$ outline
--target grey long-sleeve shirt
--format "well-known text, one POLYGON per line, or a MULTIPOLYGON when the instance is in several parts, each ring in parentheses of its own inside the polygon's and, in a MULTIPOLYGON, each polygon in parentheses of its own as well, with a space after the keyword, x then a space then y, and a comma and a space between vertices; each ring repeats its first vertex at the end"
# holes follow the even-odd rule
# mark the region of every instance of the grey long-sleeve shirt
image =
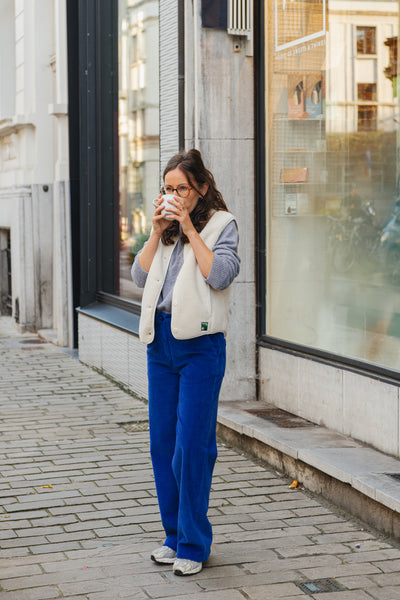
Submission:
MULTIPOLYGON (((205 280, 212 288, 221 290, 227 288, 232 282, 239 272, 240 264, 240 259, 237 252, 239 236, 236 224, 233 220, 225 228, 220 235, 216 243, 212 249, 214 256, 212 266, 209 275, 205 280)), ((157 307, 157 311, 171 313, 172 295, 175 282, 183 263, 183 253, 184 245, 179 238, 172 254, 163 287, 158 300, 157 307)), ((132 278, 138 287, 144 287, 147 278, 148 272, 143 269, 139 263, 140 251, 137 255, 133 264, 131 272, 132 278)))

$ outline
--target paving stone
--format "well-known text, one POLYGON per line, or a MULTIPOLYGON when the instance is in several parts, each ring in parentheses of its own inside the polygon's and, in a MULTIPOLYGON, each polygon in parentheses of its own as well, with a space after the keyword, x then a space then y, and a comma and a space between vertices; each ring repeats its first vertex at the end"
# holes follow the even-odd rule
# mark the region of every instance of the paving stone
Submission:
POLYGON ((0 600, 50 600, 54 598, 59 598, 59 594, 58 590, 54 587, 50 587, 46 586, 46 587, 35 588, 22 590, 18 590, 17 592, 0 592, 0 600))
POLYGON ((215 591, 223 589, 237 589, 252 585, 260 585, 292 582, 302 579, 301 575, 294 571, 285 571, 283 570, 279 572, 256 574, 247 574, 243 573, 239 576, 235 577, 217 578, 212 578, 199 582, 202 588, 206 591, 215 591))
POLYGON ((18 566, 14 564, 11 564, 11 560, 8 566, 0 566, 1 579, 14 578, 19 577, 23 577, 40 574, 42 572, 38 564, 25 564, 18 566))
POLYGON ((344 560, 349 563, 372 562, 384 572, 391 572, 400 571, 400 561, 395 559, 400 559, 400 550, 396 548, 378 550, 374 551, 364 551, 360 548, 352 551, 352 553, 341 557, 344 560), (385 561, 383 562, 376 562, 378 561, 385 561))
POLYGON ((239 591, 235 590, 224 590, 222 591, 215 591, 208 593, 204 593, 204 592, 188 594, 180 595, 174 597, 174 600, 243 600, 243 595, 239 591))
POLYGON ((381 572, 379 568, 370 563, 361 563, 359 564, 348 564, 334 565, 330 567, 326 567, 306 568, 300 569, 302 574, 308 579, 313 580, 315 579, 343 577, 353 575, 373 574, 381 572))
POLYGON ((376 600, 400 600, 400 587, 393 587, 389 586, 382 588, 368 588, 368 594, 376 600))
POLYGON ((116 536, 137 534, 141 534, 142 532, 141 528, 136 525, 131 525, 129 526, 110 527, 99 529, 94 529, 95 532, 98 537, 105 537, 116 536))
POLYGON ((94 518, 103 519, 107 519, 113 517, 122 516, 123 513, 119 510, 116 509, 112 510, 104 509, 106 510, 98 510, 92 505, 92 511, 88 512, 79 512, 79 518, 81 521, 90 520, 94 518))
POLYGON ((25 556, 29 554, 29 550, 25 547, 20 547, 22 548, 9 548, 1 550, 0 551, 0 559, 5 558, 18 557, 25 556))
POLYGON ((77 522, 70 525, 66 525, 64 528, 66 532, 76 532, 88 530, 93 530, 96 528, 111 527, 111 524, 107 520, 103 520, 93 520, 82 522, 77 522))
POLYGON ((99 580, 105 578, 106 576, 102 570, 98 568, 93 568, 83 569, 79 570, 68 570, 56 573, 42 573, 38 575, 33 575, 29 577, 22 577, 6 579, 3 579, 1 584, 3 589, 9 591, 31 587, 36 587, 50 585, 58 585, 59 583, 68 582, 95 580, 99 580))
POLYGON ((339 555, 341 560, 347 560, 347 556, 351 553, 351 549, 343 544, 313 544, 313 545, 289 547, 277 548, 276 551, 278 555, 284 558, 293 558, 303 556, 308 556, 328 554, 335 556, 339 555), (349 554, 342 554, 347 553, 349 554))
MULTIPOLYGON (((400 573, 400 560, 395 560, 379 561, 373 560, 373 564, 386 573, 400 573)), ((398 557, 398 553, 395 552, 395 553, 398 557)))
POLYGON ((183 594, 190 595, 191 598, 194 593, 199 593, 201 589, 196 583, 185 580, 176 584, 170 582, 166 584, 151 586, 146 586, 146 592, 150 598, 158 599, 161 598, 174 598, 178 596, 183 594))
POLYGON ((340 584, 349 589, 362 589, 364 590, 368 588, 369 593, 375 593, 371 590, 369 588, 377 588, 377 584, 372 581, 368 576, 350 576, 348 577, 338 577, 335 581, 340 584))
POLYGON ((272 560, 248 564, 243 562, 245 569, 252 573, 266 573, 279 571, 283 569, 286 570, 297 570, 308 569, 318 567, 326 567, 330 569, 342 564, 340 559, 338 557, 330 555, 322 555, 320 556, 308 556, 283 560, 272 560))
POLYGON ((79 549, 80 547, 79 543, 75 542, 55 543, 51 544, 47 542, 44 546, 40 545, 30 547, 30 551, 34 554, 45 554, 49 552, 63 552, 75 549, 79 549))
POLYGON ((27 542, 26 538, 20 539, 22 538, 14 538, 10 540, 2 540, 1 545, 1 549, 24 547, 28 545, 31 546, 42 544, 46 543, 47 539, 43 536, 33 536, 29 538, 29 542, 27 542))
POLYGON ((330 592, 324 593, 318 593, 312 595, 315 600, 370 600, 370 595, 364 591, 360 590, 355 590, 353 591, 330 592))
MULTIPOLYGON (((268 598, 272 599, 279 598, 289 598, 298 597, 301 592, 297 586, 292 583, 286 583, 282 584, 263 585, 255 586, 244 586, 243 590, 251 600, 260 600, 268 598)), ((301 593, 302 598, 306 597, 301 593)))
POLYGON ((400 573, 383 573, 385 574, 371 575, 370 579, 377 584, 381 586, 400 586, 400 573))
MULTIPOLYGON (((123 598, 131 598, 135 600, 148 600, 149 596, 144 591, 139 588, 134 588, 132 587, 129 591, 125 590, 118 590, 118 597, 114 594, 113 598, 115 598, 119 600, 123 598)), ((105 592, 90 593, 84 596, 84 600, 110 600, 110 592, 109 591, 105 592)), ((79 597, 74 596, 72 597, 68 596, 68 600, 72 600, 79 597)))

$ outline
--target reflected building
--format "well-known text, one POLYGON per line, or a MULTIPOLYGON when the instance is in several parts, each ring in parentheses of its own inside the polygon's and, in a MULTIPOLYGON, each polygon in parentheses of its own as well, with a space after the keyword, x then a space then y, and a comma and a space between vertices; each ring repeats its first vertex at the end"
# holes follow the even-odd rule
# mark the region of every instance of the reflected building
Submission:
POLYGON ((119 0, 119 46, 118 50, 119 66, 119 123, 119 192, 120 214, 120 292, 122 296, 136 299, 140 297, 140 292, 131 281, 130 268, 135 248, 143 242, 150 230, 153 207, 152 202, 159 192, 159 56, 158 52, 159 20, 159 0, 134 1, 119 0))
POLYGON ((396 92, 391 79, 387 75, 388 64, 392 65, 388 41, 397 39, 398 31, 398 2, 347 2, 345 11, 341 0, 330 0, 329 5, 329 32, 327 36, 327 56, 329 67, 327 85, 327 131, 342 133, 384 131, 392 132, 396 129, 395 117, 398 111, 396 92))

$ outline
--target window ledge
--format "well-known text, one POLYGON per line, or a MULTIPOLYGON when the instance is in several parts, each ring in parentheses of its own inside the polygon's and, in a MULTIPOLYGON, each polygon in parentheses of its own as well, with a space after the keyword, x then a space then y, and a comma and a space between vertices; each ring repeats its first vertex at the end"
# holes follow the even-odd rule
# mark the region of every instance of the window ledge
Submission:
POLYGON ((109 325, 125 332, 138 336, 139 330, 139 324, 140 316, 131 312, 106 304, 97 302, 84 308, 79 307, 76 309, 78 313, 109 325))

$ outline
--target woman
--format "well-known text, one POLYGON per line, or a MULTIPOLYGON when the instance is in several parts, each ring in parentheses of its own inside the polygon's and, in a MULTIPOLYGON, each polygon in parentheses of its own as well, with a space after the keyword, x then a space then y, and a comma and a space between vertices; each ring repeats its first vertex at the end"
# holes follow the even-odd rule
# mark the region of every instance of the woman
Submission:
POLYGON ((164 187, 157 201, 150 238, 137 256, 132 268, 132 276, 137 286, 144 287, 139 336, 147 345, 149 396, 150 448, 161 517, 166 536, 163 546, 153 551, 151 557, 156 563, 173 564, 173 572, 178 575, 189 575, 199 572, 210 554, 212 531, 207 515, 212 474, 217 454, 216 429, 218 397, 225 369, 225 338, 228 314, 229 286, 239 271, 240 260, 237 253, 238 236, 236 223, 216 187, 213 175, 204 166, 200 152, 193 149, 170 158, 164 172, 164 187), (163 214, 163 194, 173 194, 167 215, 163 214))

